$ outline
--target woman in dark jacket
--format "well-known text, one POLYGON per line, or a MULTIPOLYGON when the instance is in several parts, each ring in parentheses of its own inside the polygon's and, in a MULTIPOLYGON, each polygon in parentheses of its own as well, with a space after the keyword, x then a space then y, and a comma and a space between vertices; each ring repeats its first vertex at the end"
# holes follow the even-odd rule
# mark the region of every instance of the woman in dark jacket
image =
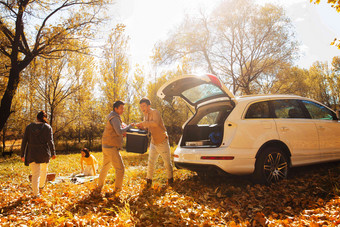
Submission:
POLYGON ((39 197, 39 188, 42 189, 45 185, 47 173, 48 165, 50 158, 54 159, 56 154, 55 153, 55 148, 53 140, 53 132, 51 126, 47 122, 47 115, 44 111, 40 111, 37 115, 37 122, 29 124, 26 128, 25 131, 21 146, 21 157, 25 164, 30 166, 31 171, 32 175, 32 184, 33 194, 35 197, 39 197))

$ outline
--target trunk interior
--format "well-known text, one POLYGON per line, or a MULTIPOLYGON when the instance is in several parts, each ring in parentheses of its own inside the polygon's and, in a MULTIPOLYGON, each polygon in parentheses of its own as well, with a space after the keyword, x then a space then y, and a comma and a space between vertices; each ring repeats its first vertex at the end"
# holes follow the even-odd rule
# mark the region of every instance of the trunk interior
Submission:
POLYGON ((221 102, 209 104, 198 108, 195 114, 187 123, 184 128, 181 142, 180 146, 189 148, 192 147, 198 148, 217 147, 221 145, 223 139, 224 125, 225 121, 229 115, 233 108, 230 102, 224 101, 226 102, 221 102))

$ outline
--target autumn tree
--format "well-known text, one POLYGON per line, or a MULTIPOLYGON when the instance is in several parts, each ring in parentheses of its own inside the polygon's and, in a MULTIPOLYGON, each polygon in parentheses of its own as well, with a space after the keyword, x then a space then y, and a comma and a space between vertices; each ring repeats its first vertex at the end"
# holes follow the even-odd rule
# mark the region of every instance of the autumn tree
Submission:
POLYGON ((326 62, 321 62, 317 61, 310 67, 309 74, 310 74, 309 83, 311 83, 311 92, 314 96, 315 99, 325 104, 334 109, 338 109, 340 102, 340 67, 339 69, 340 63, 340 57, 334 57, 330 65, 326 62))
MULTIPOLYGON (((334 109, 338 108, 340 97, 340 57, 335 56, 330 66, 328 62, 315 61, 309 69, 303 69, 296 66, 287 65, 280 70, 271 72, 274 76, 263 77, 257 81, 256 86, 254 86, 258 93, 268 93, 293 94, 311 98, 323 103, 328 106, 334 109)), ((268 72, 264 75, 270 75, 268 72)))
POLYGON ((128 122, 140 122, 142 119, 142 114, 140 110, 139 103, 140 99, 147 96, 147 92, 146 88, 147 82, 147 75, 144 71, 143 68, 136 64, 133 76, 129 81, 127 84, 126 102, 127 102, 126 106, 126 110, 124 113, 124 118, 128 122))
POLYGON ((293 61, 297 54, 298 48, 298 44, 294 37, 292 24, 282 8, 269 4, 262 6, 256 5, 253 1, 247 0, 235 1, 237 0, 228 0, 222 2, 214 11, 209 14, 202 13, 196 17, 186 17, 184 21, 173 31, 167 40, 160 42, 155 46, 154 57, 157 62, 164 63, 171 63, 186 56, 190 57, 192 65, 219 76, 225 83, 231 86, 233 93, 250 94, 252 84, 264 73, 270 68, 278 67, 282 64, 289 63, 293 61))
POLYGON ((307 69, 302 69, 296 66, 292 66, 291 64, 286 64, 281 68, 275 67, 274 71, 267 72, 262 75, 256 82, 254 86, 255 93, 274 94, 294 94, 302 96, 307 96, 310 88, 307 82, 308 77, 309 73, 307 69))
POLYGON ((327 78, 327 82, 328 80, 330 90, 331 102, 333 106, 334 109, 340 109, 340 57, 338 56, 334 56, 336 57, 333 57, 331 65, 331 73, 327 78))
POLYGON ((6 81, 5 88, 1 98, 0 111, 0 131, 3 127, 11 113, 12 102, 21 79, 21 73, 36 57, 49 58, 59 57, 58 53, 62 51, 74 51, 82 53, 85 47, 74 45, 73 40, 82 40, 94 37, 94 32, 93 27, 103 21, 105 15, 103 11, 110 0, 86 0, 82 1, 74 0, 66 0, 58 2, 48 0, 46 1, 32 1, 26 0, 10 1, 0 0, 0 39, 1 37, 0 50, 1 54, 7 58, 9 63, 8 81, 6 81))
POLYGON ((89 131, 94 130, 91 119, 92 113, 95 109, 91 109, 96 105, 95 94, 95 85, 96 81, 94 76, 96 69, 93 65, 94 65, 94 58, 89 55, 80 55, 72 52, 68 58, 68 64, 66 77, 74 78, 74 83, 73 85, 74 93, 70 94, 69 107, 69 117, 75 119, 72 129, 77 132, 78 141, 80 144, 83 133, 88 134, 90 133, 89 140, 92 141, 92 135, 89 131))
POLYGON ((93 57, 89 55, 80 55, 76 53, 64 53, 64 58, 54 59, 45 59, 38 57, 25 69, 22 75, 22 83, 20 83, 17 94, 14 100, 17 100, 20 105, 16 104, 14 107, 17 111, 10 116, 9 123, 15 115, 16 120, 18 115, 22 115, 27 122, 19 125, 23 128, 36 117, 37 110, 42 109, 51 114, 49 120, 54 129, 56 141, 63 139, 70 141, 76 138, 75 142, 79 143, 82 138, 87 138, 89 143, 92 144, 98 130, 97 123, 102 121, 98 114, 94 119, 93 112, 98 112, 96 108, 97 104, 94 93, 95 81, 93 75, 95 70, 93 57))
POLYGON ((180 98, 176 98, 170 103, 166 101, 162 100, 157 96, 157 92, 162 85, 168 81, 177 77, 181 76, 185 74, 189 74, 192 70, 186 59, 182 59, 184 60, 178 65, 176 69, 159 72, 159 76, 151 79, 147 85, 147 96, 151 102, 151 106, 159 111, 161 115, 168 132, 169 136, 169 140, 170 144, 177 144, 180 138, 181 134, 181 128, 183 124, 189 117, 192 113, 189 106, 180 98))
MULTIPOLYGON (((340 13, 340 1, 338 0, 327 0, 327 3, 332 5, 330 6, 334 8, 335 8, 336 11, 340 13)), ((310 0, 311 3, 318 4, 320 3, 320 0, 310 0)))
MULTIPOLYGON (((6 86, 8 79, 9 68, 10 62, 8 58, 0 51, 0 63, 1 61, 0 68, 0 96, 3 96, 4 92, 5 92, 6 86)), ((3 43, 5 40, 4 34, 0 33, 0 43, 3 43)))
POLYGON ((2 138, 2 145, 3 151, 9 150, 12 151, 18 149, 17 144, 17 140, 23 137, 24 128, 31 119, 26 117, 28 116, 25 114, 30 112, 26 105, 28 103, 23 101, 28 97, 26 88, 19 88, 17 93, 13 100, 12 113, 5 124, 1 132, 2 138))
POLYGON ((329 85, 326 78, 331 74, 329 67, 327 62, 322 62, 318 61, 314 63, 313 64, 309 70, 309 77, 307 78, 307 82, 310 87, 310 88, 309 92, 307 96, 311 98, 321 102, 328 106, 331 106, 330 100, 329 85))
POLYGON ((129 38, 125 34, 125 26, 119 23, 111 32, 107 41, 103 49, 104 55, 100 69, 103 80, 101 83, 101 88, 104 94, 105 99, 106 103, 107 111, 112 111, 113 103, 117 100, 122 99, 124 100, 127 91, 126 88, 130 66, 127 52, 128 48, 128 44, 129 38))
POLYGON ((52 60, 42 59, 38 66, 39 68, 38 75, 34 75, 36 79, 34 86, 38 94, 39 99, 43 101, 43 109, 50 113, 49 123, 52 127, 55 126, 54 132, 58 134, 58 131, 64 127, 66 123, 60 125, 55 123, 58 113, 58 109, 65 104, 65 100, 75 93, 79 90, 80 86, 77 82, 78 78, 76 76, 67 74, 67 58, 63 58, 61 59, 54 59, 52 60))
MULTIPOLYGON (((338 0, 327 0, 327 3, 331 5, 331 7, 335 9, 339 14, 340 12, 340 1, 338 0)), ((340 40, 337 39, 339 38, 335 38, 331 43, 331 45, 334 45, 338 47, 339 50, 340 48, 340 40)), ((320 3, 320 0, 310 0, 311 3, 318 4, 320 3)))

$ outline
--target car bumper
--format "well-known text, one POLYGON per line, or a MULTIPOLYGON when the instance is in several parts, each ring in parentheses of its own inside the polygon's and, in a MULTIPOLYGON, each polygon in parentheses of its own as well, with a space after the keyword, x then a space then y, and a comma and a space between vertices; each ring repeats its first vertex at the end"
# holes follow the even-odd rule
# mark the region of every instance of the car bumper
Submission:
POLYGON ((190 170, 196 172, 205 172, 222 173, 226 173, 226 172, 215 165, 205 164, 186 163, 179 162, 175 162, 175 167, 178 169, 185 169, 190 170))
POLYGON ((187 169, 198 172, 212 169, 221 170, 225 172, 230 174, 241 175, 251 174, 254 172, 256 159, 255 158, 256 150, 233 149, 222 147, 207 150, 201 149, 195 149, 177 148, 174 154, 175 155, 174 160, 175 166, 178 168, 182 168, 187 169), (233 157, 233 160, 218 160, 202 159, 203 156, 208 157, 210 156, 215 157, 233 157))

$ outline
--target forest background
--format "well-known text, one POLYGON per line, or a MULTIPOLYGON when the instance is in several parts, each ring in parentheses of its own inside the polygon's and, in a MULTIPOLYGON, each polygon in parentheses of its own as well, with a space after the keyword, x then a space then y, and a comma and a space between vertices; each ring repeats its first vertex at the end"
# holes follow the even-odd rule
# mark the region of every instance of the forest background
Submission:
MULTIPOLYGON (((132 67, 129 60, 129 41, 124 24, 117 24, 112 28, 107 28, 113 24, 108 11, 111 0, 90 0, 84 1, 70 0, 58 3, 51 1, 23 1, 0 1, 0 91, 1 103, 0 110, 1 150, 13 151, 19 148, 24 129, 29 123, 34 121, 39 110, 44 110, 48 113, 49 121, 54 131, 54 136, 58 151, 76 151, 85 146, 93 150, 100 150, 102 133, 106 116, 111 110, 115 100, 123 100, 126 104, 126 110, 122 117, 124 123, 138 122, 142 120, 142 115, 139 109, 139 100, 143 97, 148 97, 152 103, 152 107, 160 111, 168 131, 171 145, 175 145, 180 137, 182 124, 191 116, 193 110, 180 100, 169 103, 160 100, 156 94, 159 87, 165 82, 175 77, 196 72, 205 72, 217 75, 236 96, 255 94, 295 94, 311 98, 321 102, 335 110, 339 109, 340 87, 340 56, 334 56, 332 62, 323 62, 317 61, 307 69, 300 68, 294 64, 301 55, 300 45, 293 25, 283 8, 272 4, 259 5, 249 0, 231 0, 223 1, 212 11, 201 10, 196 14, 187 16, 169 32, 166 38, 156 43, 153 49, 151 70, 145 70, 143 66, 136 65, 132 67)), ((338 12, 340 6, 333 1, 329 1, 338 12)), ((340 43, 330 40, 335 47, 340 43)))

